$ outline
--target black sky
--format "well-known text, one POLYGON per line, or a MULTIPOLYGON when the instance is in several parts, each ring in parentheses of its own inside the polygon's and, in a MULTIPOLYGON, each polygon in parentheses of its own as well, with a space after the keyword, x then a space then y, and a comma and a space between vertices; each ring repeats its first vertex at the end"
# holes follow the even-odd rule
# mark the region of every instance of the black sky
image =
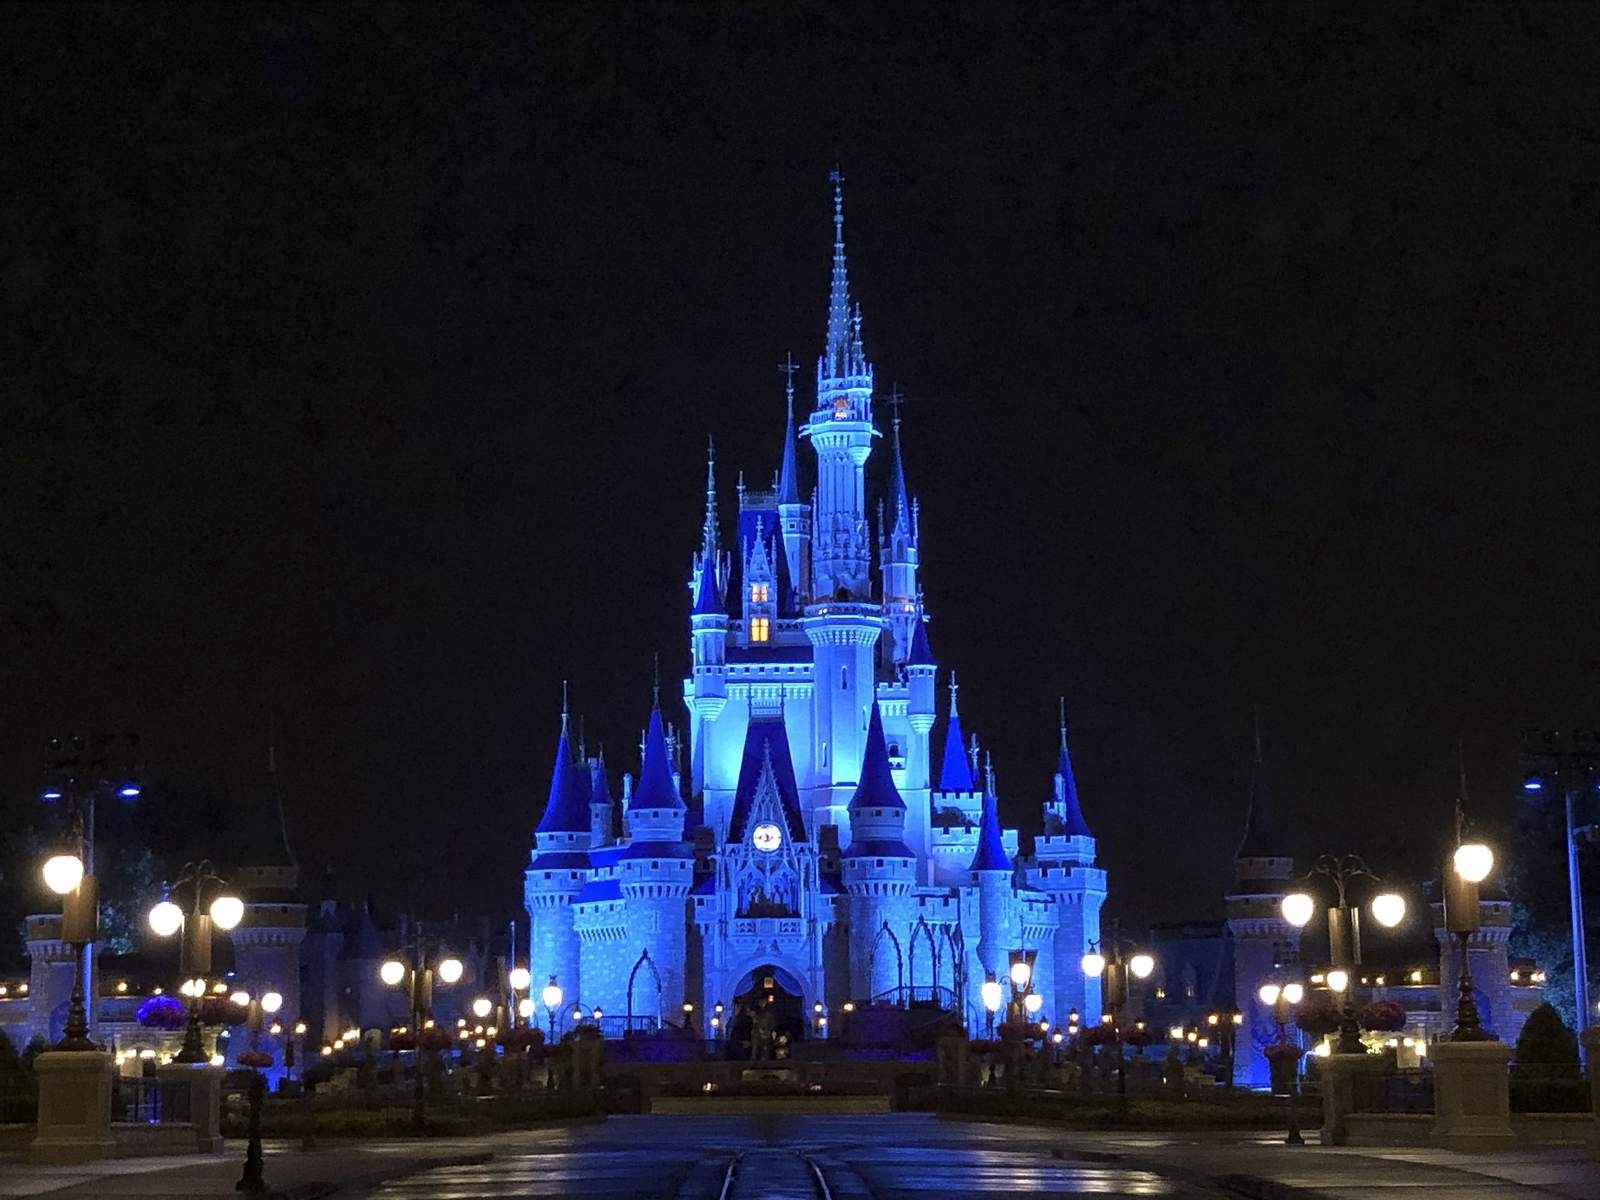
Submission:
POLYGON ((1423 869, 1447 821, 1459 734, 1484 814, 1510 815, 1519 727, 1596 719, 1595 399, 1600 370, 1600 12, 1594 5, 479 6, 8 5, 2 12, 0 354, 0 773, 14 808, 35 793, 45 737, 60 728, 118 724, 144 736, 150 788, 144 813, 166 846, 230 839, 228 809, 255 797, 269 710, 277 713, 290 824, 309 868, 335 863, 343 891, 439 910, 510 909, 549 775, 561 678, 619 766, 648 709, 651 653, 676 675, 686 662, 685 573, 699 527, 704 438, 758 482, 777 466, 784 353, 810 364, 821 347, 828 265, 827 168, 844 167, 852 279, 879 380, 905 390, 907 474, 921 499, 933 648, 961 673, 964 717, 994 751, 1007 817, 1031 829, 1052 768, 1056 694, 1068 694, 1083 798, 1122 912, 1156 920, 1215 911, 1243 811, 1251 707, 1259 704, 1273 787, 1298 849, 1357 848, 1398 871, 1423 869))

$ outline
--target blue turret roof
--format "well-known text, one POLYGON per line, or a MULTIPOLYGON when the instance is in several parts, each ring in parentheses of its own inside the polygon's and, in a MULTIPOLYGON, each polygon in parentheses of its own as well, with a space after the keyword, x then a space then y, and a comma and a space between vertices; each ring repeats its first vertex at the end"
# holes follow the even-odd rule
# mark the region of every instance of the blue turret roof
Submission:
POLYGON ((875 701, 872 707, 859 784, 848 805, 850 813, 867 808, 904 809, 905 805, 894 782, 889 762, 879 705, 875 701))
POLYGON ((729 821, 727 840, 734 843, 743 839, 765 763, 770 761, 773 778, 793 842, 805 842, 807 838, 785 726, 781 713, 770 716, 756 716, 747 727, 739 776, 729 821))
POLYGON ((1064 721, 1062 725, 1057 772, 1060 777, 1063 831, 1066 836, 1093 837, 1083 815, 1079 801, 1067 741, 1067 730, 1064 721))
POLYGON ((658 706, 652 710, 646 735, 644 753, 638 785, 631 798, 629 811, 655 809, 685 809, 673 779, 666 749, 664 729, 658 706))
POLYGON ((536 829, 537 833, 588 833, 590 829, 589 803, 591 792, 586 766, 573 761, 564 720, 558 745, 547 804, 536 829))
POLYGON ((951 706, 944 752, 937 789, 944 792, 971 792, 973 788, 972 766, 967 756, 959 714, 955 700, 956 687, 952 674, 951 691, 951 706))
POLYGON ((888 500, 890 508, 889 530, 897 530, 903 524, 909 534, 911 521, 911 511, 908 499, 900 444, 900 421, 897 414, 893 422, 893 441, 891 461, 891 474, 888 500))
POLYGON ((697 616, 709 615, 726 616, 726 608, 717 584, 715 562, 708 559, 702 570, 692 615, 697 616))
POLYGON ((780 505, 797 505, 802 503, 800 496, 793 405, 794 397, 792 356, 785 368, 788 372, 787 397, 787 411, 784 442, 780 466, 776 502, 780 505))
POLYGON ((977 850, 970 868, 973 872, 986 871, 1012 871, 1012 864, 1004 848, 1002 836, 998 821, 996 801, 992 791, 987 791, 984 797, 977 850))
POLYGON ((614 807, 614 799, 610 791, 604 759, 596 759, 593 764, 591 774, 591 790, 590 801, 591 805, 604 805, 609 809, 614 807))
POLYGON ((926 631, 926 622, 919 614, 915 624, 913 635, 906 662, 907 666, 936 666, 926 631))

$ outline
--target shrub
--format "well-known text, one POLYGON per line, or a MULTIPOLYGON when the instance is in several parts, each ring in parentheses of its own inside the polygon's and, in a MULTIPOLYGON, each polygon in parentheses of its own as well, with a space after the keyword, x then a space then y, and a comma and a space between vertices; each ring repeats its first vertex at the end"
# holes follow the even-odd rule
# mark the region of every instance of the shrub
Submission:
POLYGON ((1530 1014, 1518 1037, 1513 1074, 1524 1077, 1557 1078, 1577 1078, 1579 1073, 1577 1040, 1571 1029, 1566 1026, 1556 1009, 1548 1003, 1543 1003, 1530 1014))
POLYGON ((1404 1029, 1406 1022, 1405 1010, 1397 1003, 1387 1000, 1377 1000, 1364 1005, 1357 1013, 1357 1021, 1361 1028, 1373 1032, 1394 1032, 1404 1029))

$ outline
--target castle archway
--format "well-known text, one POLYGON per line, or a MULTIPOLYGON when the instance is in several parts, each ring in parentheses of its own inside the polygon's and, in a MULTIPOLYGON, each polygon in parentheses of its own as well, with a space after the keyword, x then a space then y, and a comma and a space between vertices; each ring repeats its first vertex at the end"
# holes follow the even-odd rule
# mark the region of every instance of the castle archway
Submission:
POLYGON ((762 963, 745 972, 738 978, 733 991, 733 1016, 729 1027, 730 1057, 749 1057, 752 1036, 759 1023, 767 1024, 774 1035, 794 1044, 806 1040, 809 1029, 807 999, 802 981, 790 971, 775 963, 762 963))

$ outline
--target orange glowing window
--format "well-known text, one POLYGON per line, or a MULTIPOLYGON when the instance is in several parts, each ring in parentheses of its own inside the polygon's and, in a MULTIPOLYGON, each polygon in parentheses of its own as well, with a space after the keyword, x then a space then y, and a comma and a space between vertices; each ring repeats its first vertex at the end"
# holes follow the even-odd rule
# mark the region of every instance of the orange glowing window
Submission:
POLYGON ((750 586, 750 599, 752 603, 766 603, 769 599, 769 585, 765 583, 755 583, 750 586))
POLYGON ((750 642, 766 643, 770 635, 769 620, 765 617, 757 617, 750 620, 750 642))

